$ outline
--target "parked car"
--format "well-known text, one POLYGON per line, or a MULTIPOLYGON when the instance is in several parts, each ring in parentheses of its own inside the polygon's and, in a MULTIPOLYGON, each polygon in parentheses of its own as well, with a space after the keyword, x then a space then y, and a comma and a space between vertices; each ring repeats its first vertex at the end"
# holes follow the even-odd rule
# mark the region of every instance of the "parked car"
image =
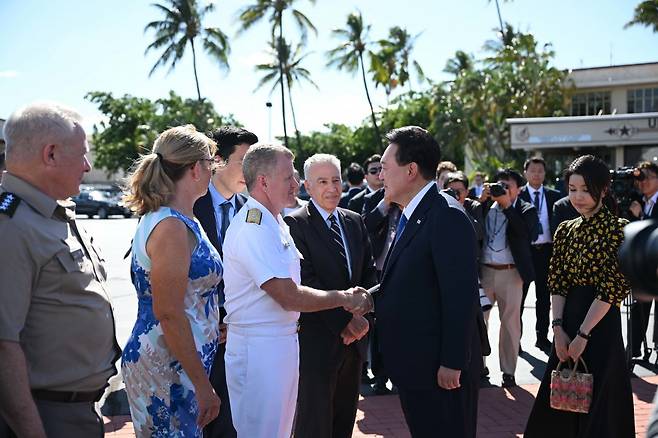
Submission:
POLYGON ((101 219, 105 219, 112 215, 121 215, 127 218, 132 217, 132 212, 122 204, 120 194, 110 190, 105 190, 90 188, 83 188, 79 194, 71 199, 76 203, 76 214, 86 214, 90 219, 96 215, 101 219))

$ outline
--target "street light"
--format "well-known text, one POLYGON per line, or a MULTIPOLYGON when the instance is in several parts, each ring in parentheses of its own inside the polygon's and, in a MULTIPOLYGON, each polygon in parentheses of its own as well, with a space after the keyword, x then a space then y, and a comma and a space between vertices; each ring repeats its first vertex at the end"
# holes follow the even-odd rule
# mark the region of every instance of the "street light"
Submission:
POLYGON ((266 101, 266 106, 268 109, 268 142, 272 143, 272 104, 269 100, 267 103, 266 101))

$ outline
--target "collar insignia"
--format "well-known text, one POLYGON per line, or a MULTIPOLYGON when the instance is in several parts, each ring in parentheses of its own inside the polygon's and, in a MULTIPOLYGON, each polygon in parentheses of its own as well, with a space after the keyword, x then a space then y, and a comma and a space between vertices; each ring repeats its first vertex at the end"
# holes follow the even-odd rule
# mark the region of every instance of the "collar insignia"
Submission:
POLYGON ((0 214, 4 214, 12 218, 21 200, 19 197, 12 193, 8 192, 3 192, 0 196, 0 214))

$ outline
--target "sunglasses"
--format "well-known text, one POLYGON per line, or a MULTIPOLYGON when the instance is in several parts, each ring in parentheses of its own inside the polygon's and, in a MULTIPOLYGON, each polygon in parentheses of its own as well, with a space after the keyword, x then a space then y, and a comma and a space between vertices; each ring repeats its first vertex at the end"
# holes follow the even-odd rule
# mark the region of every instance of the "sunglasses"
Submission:
POLYGON ((375 167, 368 169, 368 173, 373 175, 376 174, 380 173, 382 169, 381 167, 375 167))

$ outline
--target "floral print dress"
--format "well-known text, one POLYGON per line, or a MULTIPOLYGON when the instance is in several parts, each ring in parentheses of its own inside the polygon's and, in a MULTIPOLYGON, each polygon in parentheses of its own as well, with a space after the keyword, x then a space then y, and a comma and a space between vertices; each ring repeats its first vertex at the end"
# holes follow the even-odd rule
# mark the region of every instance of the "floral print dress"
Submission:
POLYGON ((184 300, 184 310, 189 321, 196 349, 207 374, 209 374, 218 347, 219 331, 219 314, 217 298, 217 287, 222 277, 222 266, 220 257, 197 222, 168 207, 162 207, 157 211, 146 214, 139 223, 133 243, 131 268, 133 281, 138 297, 138 309, 137 320, 122 354, 122 371, 135 432, 138 437, 202 437, 202 431, 197 425, 198 405, 192 383, 180 364, 167 347, 160 324, 154 315, 150 279, 151 262, 146 252, 146 243, 149 236, 158 223, 167 218, 172 217, 179 219, 193 232, 198 242, 192 253, 186 294, 184 300))

